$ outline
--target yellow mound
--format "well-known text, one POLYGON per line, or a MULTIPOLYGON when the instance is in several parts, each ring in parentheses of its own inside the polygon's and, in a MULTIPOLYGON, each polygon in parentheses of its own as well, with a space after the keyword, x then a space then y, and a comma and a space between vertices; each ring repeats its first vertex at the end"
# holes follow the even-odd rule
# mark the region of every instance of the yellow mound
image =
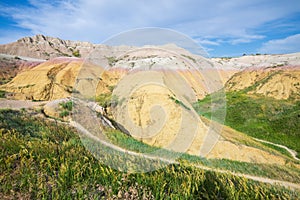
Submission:
MULTIPOLYGON (((271 150, 266 149, 245 135, 224 127, 222 135, 218 136, 223 126, 215 124, 212 128, 211 124, 200 118, 189 103, 194 102, 208 93, 220 89, 221 84, 218 76, 214 80, 215 71, 211 69, 200 71, 183 70, 165 71, 161 70, 143 71, 128 74, 129 69, 115 68, 105 71, 100 66, 86 65, 82 68, 83 60, 72 58, 58 58, 39 65, 29 70, 21 72, 10 82, 0 88, 14 94, 14 98, 21 99, 44 100, 51 100, 69 97, 73 94, 79 92, 84 96, 91 97, 100 94, 113 92, 118 101, 118 106, 112 110, 113 115, 115 120, 126 128, 135 138, 151 145, 162 147, 176 151, 189 153, 195 155, 205 156, 209 158, 224 158, 248 162, 269 163, 275 163, 284 164, 286 159, 282 156, 271 150)), ((257 72, 246 72, 239 76, 235 75, 230 81, 235 85, 230 85, 230 89, 239 89, 253 84, 257 77, 257 72), (244 78, 250 81, 244 83, 244 78)), ((297 87, 297 80, 299 80, 299 70, 293 70, 293 78, 286 74, 281 78, 282 82, 286 82, 293 88, 297 87), (284 79, 293 80, 289 82, 284 79)), ((226 80, 231 72, 221 71, 222 82, 226 80)), ((269 80, 275 88, 277 78, 276 73, 269 80)), ((269 85, 262 85, 255 92, 263 91, 269 85)), ((264 77, 268 74, 261 73, 259 77, 264 77)), ((289 89, 290 93, 296 91, 289 89)))
POLYGON ((15 99, 22 99, 43 100, 47 100, 64 98, 69 96, 73 89, 74 82, 81 65, 82 60, 78 59, 71 59, 59 58, 41 64, 31 69, 24 71, 19 74, 11 81, 5 85, 0 87, 8 92, 13 93, 15 99))
POLYGON ((277 99, 287 99, 291 97, 295 98, 300 99, 300 66, 295 66, 291 67, 285 66, 276 67, 269 68, 265 68, 247 69, 241 72, 235 74, 226 84, 226 89, 230 91, 241 90, 250 87, 254 87, 248 92, 251 94, 259 94, 277 99))

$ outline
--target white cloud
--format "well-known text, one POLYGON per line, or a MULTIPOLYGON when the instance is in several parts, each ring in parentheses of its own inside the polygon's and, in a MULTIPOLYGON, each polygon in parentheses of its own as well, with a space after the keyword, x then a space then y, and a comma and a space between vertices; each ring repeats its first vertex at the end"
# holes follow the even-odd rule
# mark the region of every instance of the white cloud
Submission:
POLYGON ((228 42, 233 45, 243 43, 249 43, 254 40, 261 39, 262 39, 266 36, 258 35, 244 35, 244 36, 240 38, 234 39, 229 40, 228 42))
POLYGON ((283 39, 271 40, 263 44, 261 48, 260 47, 259 52, 263 53, 274 54, 288 53, 299 52, 300 50, 300 34, 296 34, 285 38, 283 39))
POLYGON ((199 44, 204 45, 209 45, 216 46, 220 45, 220 43, 216 41, 209 40, 205 39, 201 40, 197 40, 199 44))
POLYGON ((146 2, 130 0, 124 1, 102 0, 73 0, 75 1, 66 0, 62 1, 30 0, 31 6, 24 6, 2 9, 0 10, 13 18, 20 27, 28 29, 35 34, 41 33, 47 35, 60 37, 64 39, 80 40, 84 40, 98 43, 114 34, 127 30, 135 28, 148 27, 162 27, 174 29, 190 36, 200 38, 200 43, 208 45, 219 45, 218 39, 223 39, 229 43, 234 44, 249 42, 263 37, 263 35, 255 34, 253 30, 267 22, 278 19, 291 13, 300 11, 300 5, 297 0, 291 0, 287 3, 269 0, 259 0, 245 1, 235 0, 227 1, 219 0, 215 1, 205 0, 200 1, 196 0, 183 1, 177 0, 154 0, 146 2))

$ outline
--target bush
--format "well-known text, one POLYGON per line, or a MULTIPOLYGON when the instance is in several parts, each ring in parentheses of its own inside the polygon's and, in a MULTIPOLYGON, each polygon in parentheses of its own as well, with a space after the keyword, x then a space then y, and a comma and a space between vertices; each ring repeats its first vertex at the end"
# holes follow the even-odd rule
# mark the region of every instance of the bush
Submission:
POLYGON ((66 101, 68 102, 63 102, 59 104, 62 108, 68 111, 72 111, 73 103, 72 101, 66 101))
POLYGON ((79 51, 80 50, 75 50, 77 51, 73 51, 72 55, 76 57, 81 57, 81 55, 79 51))
POLYGON ((106 57, 106 58, 108 62, 109 66, 111 66, 111 67, 118 61, 116 57, 106 57))
POLYGON ((96 100, 97 103, 101 106, 105 108, 109 107, 111 104, 112 98, 112 94, 110 93, 103 93, 99 95, 98 95, 95 100, 96 100))
POLYGON ((6 91, 2 90, 0 90, 0 98, 5 98, 6 97, 5 93, 6 95, 6 91))
POLYGON ((60 112, 59 116, 62 118, 68 116, 70 114, 69 111, 63 110, 65 111, 60 112))

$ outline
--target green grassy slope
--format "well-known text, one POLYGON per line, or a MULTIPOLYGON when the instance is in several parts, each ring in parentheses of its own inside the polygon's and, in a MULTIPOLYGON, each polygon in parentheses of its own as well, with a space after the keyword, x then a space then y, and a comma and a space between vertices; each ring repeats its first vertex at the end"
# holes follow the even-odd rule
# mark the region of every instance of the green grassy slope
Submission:
POLYGON ((76 131, 64 126, 32 117, 25 113, 8 110, 0 110, 0 196, 4 199, 22 198, 27 199, 97 199, 118 198, 123 199, 127 197, 153 199, 295 199, 299 196, 299 192, 256 182, 226 174, 220 174, 195 168, 184 164, 174 164, 156 171, 145 173, 132 173, 120 172, 104 165, 96 159, 84 148, 76 131))
MULTIPOLYGON (((227 125, 237 130, 257 138, 284 145, 296 151, 300 155, 300 101, 290 100, 278 100, 262 96, 246 94, 246 91, 240 91, 236 92, 226 92, 226 108, 223 107, 217 108, 212 119, 219 121, 222 112, 226 111, 225 125, 227 125)), ((218 107, 218 99, 212 98, 210 95, 194 104, 194 106, 198 113, 208 118, 212 118, 211 105, 218 107)))
POLYGON ((270 164, 249 163, 224 159, 208 159, 201 157, 187 154, 183 153, 178 153, 162 149, 148 145, 124 134, 119 131, 115 130, 108 130, 106 134, 110 141, 114 144, 125 149, 141 153, 152 153, 156 151, 160 150, 159 155, 161 157, 177 157, 179 162, 183 162, 190 165, 198 165, 216 169, 226 170, 238 173, 251 174, 251 175, 265 177, 273 179, 288 181, 298 183, 300 183, 300 169, 296 167, 294 162, 288 162, 285 166, 270 164))

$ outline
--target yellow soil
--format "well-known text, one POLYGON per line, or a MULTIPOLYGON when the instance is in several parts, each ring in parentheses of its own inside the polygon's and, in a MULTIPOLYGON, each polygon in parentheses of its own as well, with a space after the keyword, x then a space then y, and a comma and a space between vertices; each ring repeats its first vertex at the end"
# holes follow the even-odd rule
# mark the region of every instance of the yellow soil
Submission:
MULTIPOLYGON (((76 89, 84 96, 88 97, 97 95, 102 93, 111 92, 111 88, 115 87, 113 94, 117 96, 120 103, 112 112, 115 120, 121 124, 136 138, 149 144, 196 155, 206 156, 210 158, 224 158, 248 162, 271 163, 284 164, 285 158, 263 149, 249 137, 228 129, 219 136, 211 128, 209 123, 207 123, 194 112, 190 103, 210 92, 220 89, 224 81, 235 71, 227 72, 223 71, 219 72, 223 78, 215 77, 215 71, 205 70, 198 72, 180 70, 176 71, 141 71, 128 74, 128 70, 114 69, 103 72, 103 68, 89 64, 81 69, 82 59, 57 59, 44 63, 18 75, 10 82, 0 88, 15 93, 15 98, 20 99, 50 100, 64 98, 71 96, 70 90, 76 89)), ((256 92, 264 92, 271 87, 271 94, 275 94, 275 89, 281 94, 280 98, 286 98, 287 96, 276 83, 280 82, 284 85, 283 90, 288 89, 289 93, 298 92, 297 80, 299 83, 299 70, 294 70, 292 76, 284 72, 282 76, 274 76, 264 85, 260 86, 256 92)), ((254 83, 258 76, 263 77, 268 73, 252 72, 245 72, 231 79, 237 84, 231 85, 230 89, 238 89, 254 83)), ((48 108, 49 112, 57 112, 48 108)))
POLYGON ((257 82, 261 81, 261 84, 259 84, 251 91, 249 93, 261 94, 265 96, 272 97, 276 99, 287 99, 292 96, 293 96, 299 99, 300 89, 300 66, 295 66, 293 67, 280 67, 264 69, 247 69, 234 75, 226 84, 226 89, 230 91, 239 90, 249 87, 253 85, 257 82))

